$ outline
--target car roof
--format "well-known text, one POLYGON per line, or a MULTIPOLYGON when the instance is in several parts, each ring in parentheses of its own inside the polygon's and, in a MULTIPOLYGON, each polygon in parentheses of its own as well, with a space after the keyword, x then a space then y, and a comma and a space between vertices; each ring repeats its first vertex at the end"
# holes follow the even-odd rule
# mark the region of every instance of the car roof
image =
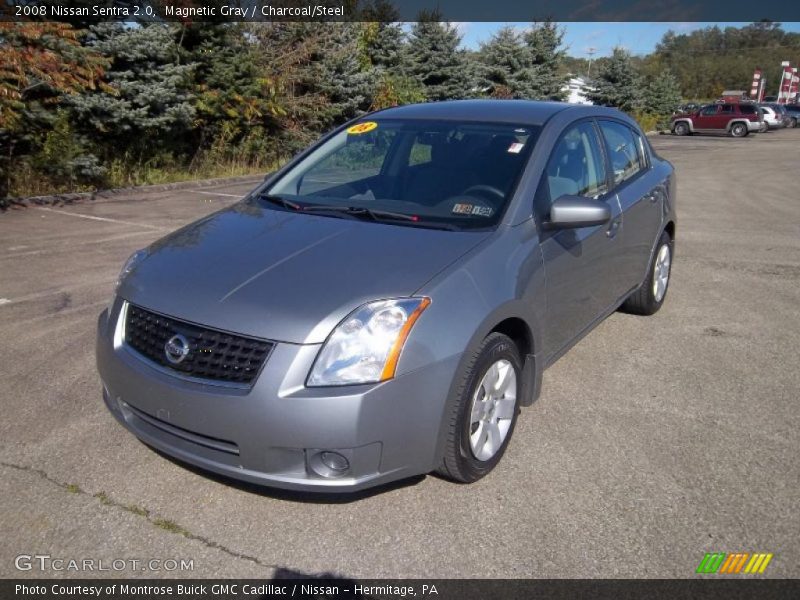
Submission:
POLYGON ((618 116, 623 113, 610 108, 550 101, 475 99, 432 102, 407 105, 386 109, 373 113, 376 117, 385 118, 427 119, 473 121, 508 123, 523 125, 542 125, 553 115, 568 110, 575 113, 576 118, 588 116, 618 116))

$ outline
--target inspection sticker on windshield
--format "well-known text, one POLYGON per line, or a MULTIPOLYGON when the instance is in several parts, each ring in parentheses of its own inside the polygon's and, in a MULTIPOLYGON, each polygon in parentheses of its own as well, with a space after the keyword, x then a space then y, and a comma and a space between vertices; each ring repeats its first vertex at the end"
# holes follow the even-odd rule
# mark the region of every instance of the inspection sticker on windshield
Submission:
POLYGON ((377 122, 367 121, 369 122, 362 122, 354 125, 350 127, 346 130, 348 134, 355 135, 363 134, 371 131, 377 128, 378 126, 377 122))
POLYGON ((458 203, 453 205, 452 213, 456 214, 471 215, 489 217, 493 214, 493 209, 489 207, 474 205, 466 203, 458 203))
POLYGON ((520 153, 524 146, 524 144, 519 142, 515 142, 510 145, 508 149, 508 153, 513 153, 515 154, 520 153))

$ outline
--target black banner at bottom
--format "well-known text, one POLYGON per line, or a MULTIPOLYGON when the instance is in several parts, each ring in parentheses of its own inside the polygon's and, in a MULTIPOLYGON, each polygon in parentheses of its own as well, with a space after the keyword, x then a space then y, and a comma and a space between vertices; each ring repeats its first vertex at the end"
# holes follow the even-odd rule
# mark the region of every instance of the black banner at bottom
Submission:
POLYGON ((800 598, 800 580, 774 579, 711 578, 679 580, 589 580, 568 579, 548 580, 453 579, 363 580, 341 578, 299 579, 282 579, 278 577, 267 580, 193 580, 33 579, 0 581, 0 595, 1 599, 56 600, 92 598, 103 600, 162 600, 167 599, 202 600, 266 600, 294 598, 300 600, 396 600, 410 598, 445 600, 585 599, 600 600, 649 599, 745 599, 800 598))

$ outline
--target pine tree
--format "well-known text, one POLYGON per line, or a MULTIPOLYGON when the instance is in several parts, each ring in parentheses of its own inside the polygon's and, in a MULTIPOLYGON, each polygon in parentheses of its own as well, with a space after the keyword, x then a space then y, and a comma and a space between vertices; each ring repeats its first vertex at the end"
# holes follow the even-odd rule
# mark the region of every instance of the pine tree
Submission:
POLYGON ((175 150, 174 139, 183 136, 191 127, 195 113, 190 90, 190 77, 194 64, 177 64, 177 50, 173 36, 173 26, 157 24, 128 28, 116 22, 94 26, 92 30, 94 38, 90 44, 93 49, 112 59, 112 65, 105 76, 117 94, 99 93, 84 94, 69 100, 77 122, 98 138, 114 144, 108 147, 111 154, 119 156, 128 149, 150 156, 160 148, 170 147, 175 150))
POLYGON ((478 84, 481 90, 487 90, 493 97, 508 98, 519 98, 524 97, 529 88, 528 78, 531 73, 532 62, 530 53, 523 43, 519 34, 510 27, 503 27, 495 33, 489 41, 481 47, 478 57, 478 84))
POLYGON ((321 43, 315 56, 311 74, 313 79, 309 84, 323 94, 328 103, 322 115, 322 127, 326 129, 355 117, 369 109, 372 102, 372 95, 376 82, 376 73, 359 59, 358 44, 364 23, 325 23, 321 43))
MULTIPOLYGON (((23 170, 19 158, 39 154, 53 128, 59 127, 59 144, 63 147, 69 146, 69 152, 57 154, 47 168, 68 172, 71 179, 87 174, 77 166, 79 162, 96 164, 96 159, 85 151, 84 146, 72 133, 68 117, 60 108, 66 98, 92 90, 107 89, 103 80, 104 72, 109 63, 104 57, 81 44, 81 32, 68 24, 44 22, 0 23, 0 207, 10 192, 13 176, 23 170)), ((92 177, 100 173, 97 169, 91 169, 92 177)))
POLYGON ((428 100, 443 100, 464 98, 470 95, 472 87, 468 72, 468 66, 464 52, 458 48, 462 39, 454 25, 440 21, 438 13, 422 13, 412 29, 409 45, 409 72, 421 85, 428 100))
POLYGON ((564 32, 553 22, 547 21, 542 23, 535 24, 522 35, 530 55, 531 66, 530 73, 521 79, 522 86, 520 92, 526 97, 535 99, 552 100, 563 100, 565 96, 563 89, 567 79, 561 72, 561 66, 565 56, 565 51, 561 48, 564 32))
POLYGON ((588 94, 589 99, 594 103, 599 105, 615 107, 621 110, 631 112, 640 108, 643 98, 643 86, 641 78, 636 71, 632 63, 630 53, 618 47, 613 49, 613 54, 594 82, 595 89, 588 94))
POLYGON ((362 38, 366 56, 370 67, 380 69, 405 71, 407 61, 405 53, 405 35, 399 23, 374 22, 365 24, 364 31, 362 38))
POLYGON ((647 92, 643 100, 643 107, 644 111, 650 114, 662 117, 671 115, 682 101, 680 86, 676 78, 669 69, 665 69, 649 83, 647 87, 647 92))

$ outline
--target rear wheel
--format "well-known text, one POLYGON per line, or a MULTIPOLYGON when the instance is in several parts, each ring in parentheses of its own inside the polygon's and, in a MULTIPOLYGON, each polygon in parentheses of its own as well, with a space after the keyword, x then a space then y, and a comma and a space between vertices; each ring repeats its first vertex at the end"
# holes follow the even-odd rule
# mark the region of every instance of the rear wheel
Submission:
POLYGON ((522 366, 519 352, 514 342, 504 334, 492 333, 483 342, 473 355, 466 368, 458 394, 458 399, 449 416, 446 444, 442 463, 436 472, 454 481, 468 483, 476 481, 487 474, 497 465, 505 451, 513 433, 519 409, 519 400, 523 391, 521 378, 522 366))
POLYGON ((690 132, 688 124, 685 122, 677 122, 674 127, 674 131, 675 135, 681 136, 688 135, 690 132))
POLYGON ((739 123, 735 123, 731 126, 730 133, 733 137, 745 137, 748 133, 747 126, 743 123, 737 122, 739 123))
POLYGON ((797 118, 795 117, 793 117, 789 119, 788 127, 790 128, 794 128, 797 127, 797 118))
POLYGON ((670 280, 673 251, 673 241, 667 232, 663 232, 660 238, 648 269, 648 274, 641 286, 623 303, 621 309, 626 312, 641 315, 652 315, 660 309, 665 299, 670 280))

